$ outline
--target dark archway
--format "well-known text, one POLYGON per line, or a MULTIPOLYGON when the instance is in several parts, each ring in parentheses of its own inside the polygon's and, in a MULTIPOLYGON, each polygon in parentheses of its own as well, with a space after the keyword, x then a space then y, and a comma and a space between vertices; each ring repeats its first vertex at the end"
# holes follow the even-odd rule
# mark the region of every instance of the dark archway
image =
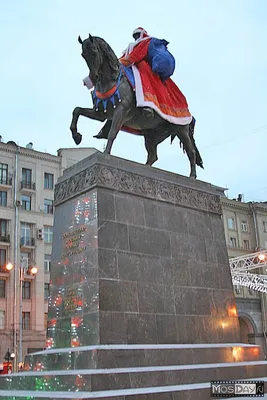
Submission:
POLYGON ((254 322, 251 317, 247 314, 239 314, 240 335, 241 341, 242 343, 255 344, 255 336, 257 332, 256 326, 254 322))

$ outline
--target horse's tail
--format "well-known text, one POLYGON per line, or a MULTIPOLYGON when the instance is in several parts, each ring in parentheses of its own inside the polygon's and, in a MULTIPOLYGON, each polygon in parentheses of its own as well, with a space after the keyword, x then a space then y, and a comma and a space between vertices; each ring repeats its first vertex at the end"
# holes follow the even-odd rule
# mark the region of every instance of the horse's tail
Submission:
MULTIPOLYGON (((189 125, 189 136, 196 152, 196 164, 200 167, 204 169, 203 162, 200 154, 195 142, 194 137, 194 132, 196 121, 194 117, 192 117, 192 120, 190 124, 189 125)), ((171 144, 177 135, 177 134, 172 134, 171 137, 171 144)), ((185 151, 183 144, 180 139, 180 147, 183 147, 183 151, 185 151)))

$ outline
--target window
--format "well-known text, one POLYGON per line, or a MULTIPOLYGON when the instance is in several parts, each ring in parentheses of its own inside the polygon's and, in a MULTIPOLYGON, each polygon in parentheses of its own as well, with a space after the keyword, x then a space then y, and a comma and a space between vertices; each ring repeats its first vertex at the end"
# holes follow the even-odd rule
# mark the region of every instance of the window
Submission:
POLYGON ((21 207, 22 209, 27 211, 31 211, 31 197, 29 196, 22 195, 21 198, 21 203, 22 201, 21 207))
POLYGON ((239 285, 234 285, 236 294, 240 294, 241 293, 241 289, 239 285))
POLYGON ((5 249, 1 249, 0 247, 0 267, 5 267, 6 264, 7 254, 5 249))
POLYGON ((44 329, 47 330, 48 317, 48 313, 45 313, 44 316, 44 329))
POLYGON ((30 299, 31 297, 31 282, 27 281, 23 281, 22 288, 22 298, 25 299, 30 299))
POLYGON ((48 173, 44 173, 44 188, 47 189, 53 189, 54 187, 54 178, 53 174, 48 173))
POLYGON ((21 252, 20 255, 20 263, 22 268, 26 268, 27 269, 29 265, 29 253, 23 252, 21 252))
POLYGON ((228 220, 228 229, 234 230, 235 228, 235 223, 234 218, 228 218, 227 222, 228 220))
POLYGON ((0 298, 5 298, 5 280, 1 279, 0 282, 0 298))
POLYGON ((44 272, 50 272, 51 264, 51 255, 47 254, 45 254, 44 257, 44 272))
POLYGON ((247 221, 242 221, 241 224, 241 228, 243 232, 248 232, 248 225, 247 221))
POLYGON ((263 221, 263 226, 264 232, 267 232, 267 221, 263 221))
POLYGON ((50 287, 49 283, 45 283, 44 286, 44 298, 47 302, 50 292, 50 287))
POLYGON ((7 184, 8 182, 8 165, 6 164, 0 163, 0 183, 3 184, 7 184))
POLYGON ((30 330, 30 312, 23 312, 22 315, 22 329, 25 330, 30 330))
POLYGON ((53 214, 53 200, 45 199, 44 200, 44 212, 47 214, 53 214))
POLYGON ((0 191, 0 206, 5 206, 6 208, 7 204, 7 192, 5 191, 0 191))
POLYGON ((30 189, 31 188, 32 178, 32 170, 30 169, 22 168, 22 181, 23 185, 26 185, 23 187, 28 187, 28 185, 30 189))
POLYGON ((53 237, 53 227, 48 226, 44 226, 44 242, 47 243, 52 243, 53 237))
POLYGON ((31 246, 33 243, 33 241, 31 237, 31 233, 32 229, 31 228, 31 224, 27 223, 21 223, 21 245, 31 246))
POLYGON ((5 329, 5 311, 0 310, 0 329, 5 329))
POLYGON ((230 240, 230 246, 234 248, 238 247, 237 246, 237 242, 236 238, 231 237, 230 240))
POLYGON ((244 239, 243 244, 244 249, 249 250, 250 249, 250 245, 249 240, 245 240, 244 239))
POLYGON ((31 236, 31 224, 27 223, 21 223, 21 237, 30 238, 31 236))
POLYGON ((7 229, 8 221, 4 219, 0 219, 0 237, 6 237, 7 235, 7 229))

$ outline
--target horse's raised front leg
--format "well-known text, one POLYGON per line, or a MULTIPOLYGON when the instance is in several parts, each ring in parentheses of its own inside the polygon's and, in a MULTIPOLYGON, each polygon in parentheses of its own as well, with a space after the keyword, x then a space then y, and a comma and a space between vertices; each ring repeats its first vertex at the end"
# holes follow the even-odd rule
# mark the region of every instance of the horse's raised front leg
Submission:
POLYGON ((122 110, 118 110, 117 108, 117 110, 114 114, 112 121, 111 127, 108 136, 108 140, 107 145, 103 153, 110 154, 114 140, 116 139, 118 133, 122 126, 124 121, 123 122, 124 112, 122 108, 122 110))
POLYGON ((188 158, 190 162, 191 171, 190 172, 190 178, 192 178, 196 179, 197 175, 196 174, 196 152, 190 137, 189 132, 189 125, 184 125, 186 126, 179 126, 179 127, 177 131, 177 135, 183 144, 184 149, 187 154, 188 158))
POLYGON ((106 117, 101 113, 97 112, 93 109, 89 108, 85 108, 77 107, 73 110, 73 117, 71 122, 70 129, 72 133, 72 136, 74 140, 77 145, 81 143, 82 137, 82 136, 77 130, 77 125, 79 117, 79 116, 83 116, 92 119, 97 120, 102 122, 105 121, 106 117))

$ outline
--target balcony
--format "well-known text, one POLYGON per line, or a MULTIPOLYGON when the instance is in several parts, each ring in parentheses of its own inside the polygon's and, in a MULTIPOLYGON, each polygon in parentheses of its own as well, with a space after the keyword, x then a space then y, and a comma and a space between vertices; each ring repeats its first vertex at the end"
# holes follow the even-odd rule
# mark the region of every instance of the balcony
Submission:
POLYGON ((35 240, 34 238, 26 237, 22 237, 20 240, 20 246, 23 248, 34 248, 35 246, 35 240))
POLYGON ((36 184, 32 182, 26 181, 21 181, 21 190, 26 191, 35 191, 36 189, 36 184))
POLYGON ((9 246, 10 244, 10 235, 8 234, 3 234, 5 235, 0 235, 0 244, 3 245, 9 246))
POLYGON ((0 176, 0 187, 4 188, 8 188, 12 187, 12 176, 10 175, 6 177, 0 176))

